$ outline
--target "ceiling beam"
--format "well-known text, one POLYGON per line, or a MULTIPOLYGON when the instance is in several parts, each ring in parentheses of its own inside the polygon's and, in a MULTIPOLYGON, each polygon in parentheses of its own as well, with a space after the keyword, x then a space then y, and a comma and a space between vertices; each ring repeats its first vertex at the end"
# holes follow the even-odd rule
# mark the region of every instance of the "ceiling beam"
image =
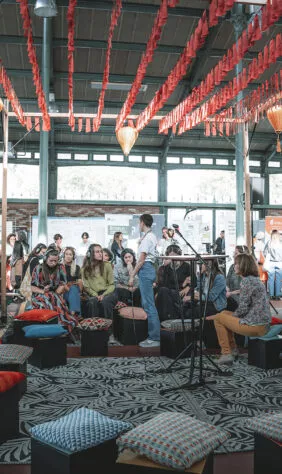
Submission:
MULTIPOLYGON (((156 14, 159 9, 159 5, 154 5, 143 3, 129 3, 123 2, 122 8, 122 12, 140 13, 151 14, 156 14)), ((87 9, 89 10, 94 9, 99 10, 112 11, 112 2, 107 1, 85 0, 78 0, 76 8, 79 9, 87 9)), ((169 8, 169 15, 176 16, 182 16, 194 18, 201 18, 204 8, 191 8, 177 7, 175 8, 169 8)), ((69 3, 69 0, 56 0, 57 6, 60 7, 68 7, 69 3)), ((16 0, 4 0, 1 6, 5 6, 5 4, 11 4, 15 5, 17 3, 16 0)), ((34 5, 37 0, 29 0, 28 3, 30 5, 34 5)))
MULTIPOLYGON (((80 80, 102 82, 103 78, 103 74, 97 73, 74 72, 73 76, 74 80, 80 80)), ((118 83, 131 83, 135 80, 135 75, 130 75, 110 74, 109 82, 118 83)), ((13 77, 32 77, 32 71, 28 69, 7 69, 8 76, 13 77)), ((141 83, 146 84, 159 84, 165 81, 166 77, 152 76, 146 76, 141 83)), ((54 71, 54 79, 68 79, 68 72, 54 71)), ((180 81, 179 84, 185 84, 185 81, 180 81)))
MULTIPOLYGON (((144 52, 147 46, 147 43, 122 42, 112 41, 112 49, 120 51, 131 51, 144 52)), ((107 50, 107 41, 93 40, 75 39, 75 48, 91 48, 107 50)), ((26 39, 22 36, 0 35, 0 44, 26 45, 26 39)), ((184 46, 158 45, 155 51, 162 53, 176 54, 180 54, 183 50, 184 46)), ((68 42, 68 38, 54 38, 52 48, 63 47, 67 48, 68 42)), ((43 37, 35 37, 33 38, 35 46, 42 46, 43 37)))

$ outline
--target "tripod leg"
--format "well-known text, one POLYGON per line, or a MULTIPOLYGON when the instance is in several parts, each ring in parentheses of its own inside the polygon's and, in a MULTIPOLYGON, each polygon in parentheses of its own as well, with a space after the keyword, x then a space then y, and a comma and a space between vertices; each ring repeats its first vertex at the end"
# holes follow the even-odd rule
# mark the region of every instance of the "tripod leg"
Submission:
POLYGON ((278 312, 276 308, 274 306, 270 300, 269 303, 272 308, 275 312, 277 315, 278 313, 278 312))

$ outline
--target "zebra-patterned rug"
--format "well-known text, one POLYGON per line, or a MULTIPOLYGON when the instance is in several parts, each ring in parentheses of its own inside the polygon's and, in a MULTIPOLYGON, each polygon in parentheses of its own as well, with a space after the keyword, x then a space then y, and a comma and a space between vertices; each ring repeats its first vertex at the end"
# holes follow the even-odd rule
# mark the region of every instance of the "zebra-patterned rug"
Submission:
MULTIPOLYGON (((28 366, 28 390, 20 403, 20 429, 22 436, 4 443, 0 447, 0 463, 30 464, 30 448, 29 429, 34 425, 58 418, 80 407, 88 407, 111 417, 129 421, 137 425, 164 411, 175 411, 185 413, 226 429, 231 433, 231 437, 217 452, 235 452, 253 450, 253 434, 243 423, 246 418, 270 411, 282 410, 282 370, 272 370, 266 371, 248 366, 245 358, 241 357, 233 366, 233 374, 222 376, 208 374, 207 379, 216 380, 216 384, 210 386, 215 392, 210 391, 209 385, 200 387, 195 390, 178 390, 160 394, 162 389, 179 385, 189 381, 189 360, 181 360, 173 368, 182 368, 171 373, 157 374, 158 370, 169 364, 172 360, 165 358, 154 357, 150 358, 100 358, 68 359, 67 365, 43 370, 28 366), (223 395, 229 403, 225 403, 218 394, 223 395)), ((197 369, 195 373, 195 381, 198 375, 197 369)))

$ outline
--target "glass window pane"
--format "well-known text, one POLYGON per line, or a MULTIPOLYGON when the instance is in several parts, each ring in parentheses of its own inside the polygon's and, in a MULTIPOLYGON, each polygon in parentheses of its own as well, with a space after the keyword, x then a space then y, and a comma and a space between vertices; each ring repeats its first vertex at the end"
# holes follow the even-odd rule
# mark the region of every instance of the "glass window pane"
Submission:
POLYGON ((195 164, 196 162, 195 158, 187 157, 183 157, 182 161, 184 165, 185 164, 195 164))
POLYGON ((175 202, 210 202, 208 203, 216 202, 223 203, 236 202, 236 179, 234 171, 216 170, 212 170, 212 181, 211 178, 211 170, 183 170, 168 170, 168 201, 175 202))
POLYGON ((110 155, 110 161, 112 161, 123 162, 124 160, 124 156, 122 155, 110 155))
POLYGON ((269 161, 268 166, 269 167, 274 167, 279 168, 280 166, 280 162, 273 161, 269 161))
POLYGON ((74 159, 79 160, 88 160, 88 154, 77 154, 77 152, 74 156, 74 159))
POLYGON ((281 204, 281 199, 282 179, 282 174, 270 174, 269 177, 269 191, 270 195, 269 196, 270 200, 270 204, 281 204))
POLYGON ((213 159, 211 158, 201 158, 200 161, 201 164, 208 164, 206 165, 211 164, 212 166, 213 162, 213 159))
MULTIPOLYGON (((168 227, 172 226, 173 223, 178 224, 184 237, 198 252, 206 253, 207 247, 205 244, 212 244, 212 210, 192 210, 187 214, 188 205, 187 209, 183 208, 182 209, 172 208, 168 209, 168 227)), ((179 238, 179 244, 184 254, 192 254, 191 250, 175 233, 174 237, 178 240, 179 238)))
POLYGON ((98 161, 106 161, 107 159, 107 155, 105 154, 94 154, 93 156, 93 160, 98 161))
POLYGON ((34 157, 35 159, 39 159, 40 157, 40 153, 34 153, 34 157))
POLYGON ((131 162, 142 162, 142 156, 132 155, 128 157, 128 161, 131 162))
POLYGON ((260 161, 258 161, 250 160, 249 162, 249 166, 260 167, 261 164, 260 161))
POLYGON ((98 200, 137 201, 157 201, 158 189, 158 174, 156 170, 128 167, 102 166, 71 166, 69 167, 58 167, 58 199, 98 200))
POLYGON ((150 163, 158 163, 159 161, 159 160, 158 156, 145 156, 145 162, 150 163))
POLYGON ((167 163, 173 163, 171 164, 178 163, 180 162, 180 158, 178 157, 167 157, 167 163))
POLYGON ((17 158, 31 158, 31 152, 18 152, 17 154, 17 158))
POLYGON ((227 166, 229 163, 228 159, 216 159, 216 164, 218 165, 222 165, 227 166))
POLYGON ((63 160, 67 159, 71 159, 71 153, 58 153, 57 155, 57 159, 61 159, 63 160))
MULTIPOLYGON (((8 164, 7 177, 7 187, 8 185, 7 194, 8 198, 17 198, 34 199, 38 199, 39 195, 39 165, 12 164, 8 164)), ((2 196, 2 185, 1 172, 0 175, 0 193, 2 196)))

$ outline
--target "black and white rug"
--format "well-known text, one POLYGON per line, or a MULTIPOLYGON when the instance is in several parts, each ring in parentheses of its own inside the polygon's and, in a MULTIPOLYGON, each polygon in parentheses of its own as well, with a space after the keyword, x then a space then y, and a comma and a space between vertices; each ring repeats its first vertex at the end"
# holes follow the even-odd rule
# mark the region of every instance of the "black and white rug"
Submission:
MULTIPOLYGON (((150 358, 105 358, 69 359, 66 366, 42 370, 29 366, 28 390, 20 403, 20 429, 23 436, 0 445, 0 463, 30 464, 30 448, 29 429, 34 425, 58 418, 80 407, 88 407, 111 417, 129 421, 137 425, 164 411, 179 411, 228 430, 232 436, 218 451, 225 453, 253 450, 253 434, 243 423, 246 418, 267 412, 282 410, 282 370, 272 370, 266 371, 248 366, 244 357, 233 365, 233 375, 221 376, 204 373, 206 378, 216 380, 216 384, 211 386, 215 393, 205 386, 192 391, 188 390, 172 391, 161 395, 159 390, 187 382, 189 377, 189 360, 179 362, 174 366, 184 368, 169 374, 161 374, 151 373, 169 364, 172 360, 165 358, 154 357, 150 358), (219 392, 228 400, 227 404, 220 399, 219 392)), ((195 374, 197 380, 198 370, 195 374)))

